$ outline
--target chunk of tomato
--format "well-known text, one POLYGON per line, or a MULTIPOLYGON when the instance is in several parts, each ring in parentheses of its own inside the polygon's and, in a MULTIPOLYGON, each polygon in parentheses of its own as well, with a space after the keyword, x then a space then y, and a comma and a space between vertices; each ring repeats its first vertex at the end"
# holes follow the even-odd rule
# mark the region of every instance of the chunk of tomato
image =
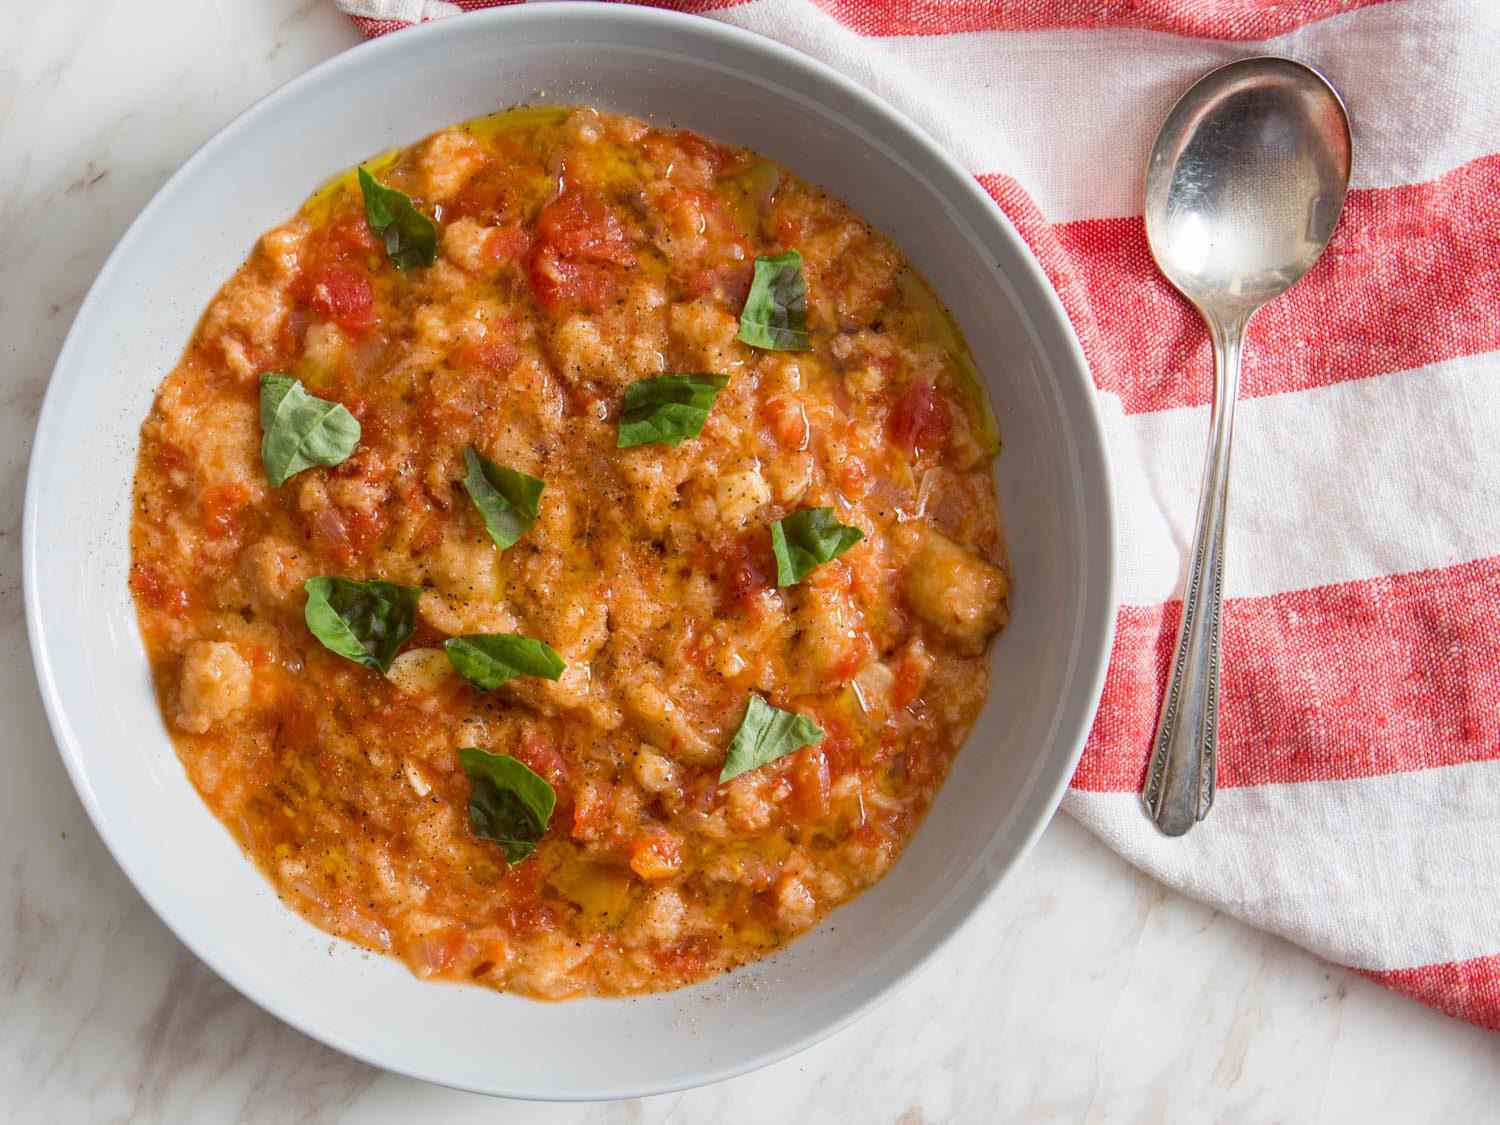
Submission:
POLYGON ((450 220, 467 217, 473 218, 485 225, 496 225, 512 212, 515 193, 505 162, 489 162, 467 178, 458 194, 444 205, 445 217, 450 220))
POLYGON ((362 211, 346 211, 328 227, 324 236, 324 246, 326 257, 337 262, 352 256, 359 257, 370 253, 380 248, 380 244, 362 211))
POLYGON ((681 842, 675 835, 660 831, 646 831, 631 840, 629 866, 641 879, 656 880, 669 878, 678 872, 682 865, 681 842))
POLYGON ((535 297, 549 312, 569 303, 595 310, 604 306, 615 288, 614 269, 635 266, 637 259, 629 238, 616 216, 600 198, 571 187, 541 210, 537 223, 537 240, 528 257, 528 272, 535 297))
POLYGON ((540 242, 532 251, 528 264, 530 282, 537 301, 548 311, 553 311, 566 304, 577 304, 593 311, 603 307, 613 290, 613 279, 605 269, 592 263, 575 261, 562 256, 550 245, 540 242))
POLYGON ((352 552, 357 555, 383 535, 387 524, 387 517, 381 508, 367 509, 346 509, 342 516, 346 536, 352 552))
POLYGON ((489 337, 476 347, 476 356, 481 365, 487 369, 497 373, 508 372, 519 361, 520 355, 519 350, 512 343, 497 337, 489 337))
POLYGON ((940 448, 948 438, 951 422, 946 405, 932 384, 920 380, 913 383, 894 403, 888 416, 887 431, 890 442, 908 452, 915 452, 920 449, 930 450, 940 448))
POLYGON ((764 528, 756 528, 748 532, 721 549, 718 570, 721 594, 725 602, 736 607, 773 585, 777 572, 769 535, 764 528))
POLYGON ((497 334, 492 334, 477 343, 465 345, 455 351, 454 357, 458 365, 466 369, 502 374, 509 372, 519 360, 521 354, 514 344, 497 334))
POLYGON ((373 291, 367 276, 346 266, 334 265, 321 268, 310 276, 307 283, 308 305, 327 316, 342 328, 354 334, 370 329, 376 322, 373 291))
POLYGON ((558 788, 565 786, 567 779, 567 764, 564 757, 548 738, 536 732, 526 732, 512 751, 514 757, 558 788))
POLYGON ((677 144, 689 157, 702 165, 711 175, 716 176, 723 170, 730 154, 725 148, 698 134, 687 131, 680 131, 673 136, 677 144))
POLYGON ((544 208, 538 218, 538 232, 541 240, 549 245, 560 257, 623 266, 635 265, 636 257, 627 235, 616 217, 598 196, 585 193, 576 188, 570 188, 544 208))
POLYGON ((809 446, 810 428, 805 408, 797 397, 782 395, 769 398, 761 406, 760 415, 781 448, 790 451, 803 451, 809 446))
POLYGON ((518 223, 496 228, 487 236, 484 246, 485 256, 497 266, 523 257, 530 250, 533 240, 533 236, 518 223))

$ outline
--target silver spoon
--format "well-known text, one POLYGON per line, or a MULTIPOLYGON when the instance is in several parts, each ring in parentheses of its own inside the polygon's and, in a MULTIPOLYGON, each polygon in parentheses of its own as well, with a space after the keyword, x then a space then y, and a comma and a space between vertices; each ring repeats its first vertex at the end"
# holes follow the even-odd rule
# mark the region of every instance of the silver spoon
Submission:
POLYGON ((1255 312, 1295 283, 1319 259, 1339 219, 1351 171, 1351 138, 1345 106, 1328 81, 1314 69, 1282 58, 1257 57, 1226 65, 1201 78, 1172 108, 1152 148, 1145 183, 1145 226, 1152 254, 1164 275, 1199 311, 1207 323, 1216 355, 1211 431, 1178 638, 1143 795, 1151 817, 1166 836, 1181 836, 1208 813, 1215 794, 1225 522, 1232 428, 1245 330, 1255 312))

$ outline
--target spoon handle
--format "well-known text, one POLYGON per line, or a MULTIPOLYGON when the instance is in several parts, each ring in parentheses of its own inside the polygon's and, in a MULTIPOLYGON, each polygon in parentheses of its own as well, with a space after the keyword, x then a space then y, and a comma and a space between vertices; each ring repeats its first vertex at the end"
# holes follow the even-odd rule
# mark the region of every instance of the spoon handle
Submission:
POLYGON ((1215 796, 1220 672, 1220 637, 1227 496, 1233 420, 1239 385, 1242 342, 1248 314, 1227 323, 1208 317, 1215 355, 1215 381, 1210 438, 1180 624, 1167 691, 1155 738, 1143 796, 1152 819, 1166 836, 1181 836, 1208 813, 1215 796))

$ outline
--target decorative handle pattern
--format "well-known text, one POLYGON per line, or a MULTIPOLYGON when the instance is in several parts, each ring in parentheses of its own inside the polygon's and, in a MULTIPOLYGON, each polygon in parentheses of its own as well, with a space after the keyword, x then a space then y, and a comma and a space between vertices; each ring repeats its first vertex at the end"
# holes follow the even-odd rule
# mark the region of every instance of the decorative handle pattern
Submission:
POLYGON ((1215 352, 1215 390, 1211 419, 1211 433, 1178 634, 1169 683, 1155 737, 1143 797, 1151 817, 1166 836, 1181 836, 1207 815, 1214 798, 1216 785, 1224 551, 1228 484, 1234 411, 1238 392, 1243 337, 1248 314, 1226 324, 1208 318, 1215 352))

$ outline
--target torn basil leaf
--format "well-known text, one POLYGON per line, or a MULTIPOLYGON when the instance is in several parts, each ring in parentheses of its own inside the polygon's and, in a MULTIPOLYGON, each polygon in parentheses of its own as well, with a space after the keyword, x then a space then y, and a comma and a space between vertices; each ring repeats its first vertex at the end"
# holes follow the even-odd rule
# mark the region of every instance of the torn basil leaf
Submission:
POLYGON ((809 508, 789 515, 771 525, 772 547, 777 567, 777 586, 782 587, 796 584, 817 567, 841 555, 864 537, 860 528, 842 524, 835 519, 832 508, 809 508))
POLYGON ((357 172, 368 224, 373 231, 382 238, 388 256, 397 269, 432 266, 436 258, 437 232, 434 223, 415 206, 407 195, 395 189, 383 186, 361 166, 357 172))
POLYGON ((296 473, 315 466, 334 466, 346 460, 357 446, 361 435, 361 424, 343 405, 310 395, 299 380, 279 372, 266 372, 260 378, 260 421, 263 434, 261 453, 266 474, 272 485, 278 487, 296 473))
POLYGON ((460 763, 471 782, 469 809, 470 826, 474 836, 501 844, 507 863, 512 865, 530 856, 545 833, 555 806, 556 796, 551 784, 515 758, 491 753, 471 746, 458 750, 460 763))
POLYGON ((626 448, 653 443, 665 443, 675 447, 685 439, 699 435, 717 395, 728 383, 728 376, 713 374, 678 374, 650 378, 632 383, 624 395, 618 429, 617 448, 626 448))
POLYGON ((810 349, 810 339, 806 327, 806 284, 803 276, 801 256, 795 249, 777 256, 756 258, 752 285, 741 314, 738 340, 761 349, 797 351, 810 349))
POLYGON ((556 681, 566 666, 564 662, 552 648, 541 641, 514 634, 472 634, 447 639, 443 646, 454 668, 473 685, 483 691, 493 690, 516 676, 534 676, 556 681))
POLYGON ((538 515, 539 498, 545 486, 543 481, 520 472, 499 465, 478 453, 473 447, 466 447, 464 455, 467 472, 463 485, 482 518, 492 540, 503 550, 511 546, 531 527, 538 515))
POLYGON ((774 761, 803 747, 820 743, 825 733, 810 719, 800 714, 775 708, 758 695, 750 694, 744 719, 732 741, 719 779, 721 783, 774 761))
POLYGON ((307 599, 304 615, 307 628, 330 651, 383 674, 387 671, 399 648, 412 635, 420 589, 377 580, 363 581, 331 576, 317 576, 304 582, 307 599))

